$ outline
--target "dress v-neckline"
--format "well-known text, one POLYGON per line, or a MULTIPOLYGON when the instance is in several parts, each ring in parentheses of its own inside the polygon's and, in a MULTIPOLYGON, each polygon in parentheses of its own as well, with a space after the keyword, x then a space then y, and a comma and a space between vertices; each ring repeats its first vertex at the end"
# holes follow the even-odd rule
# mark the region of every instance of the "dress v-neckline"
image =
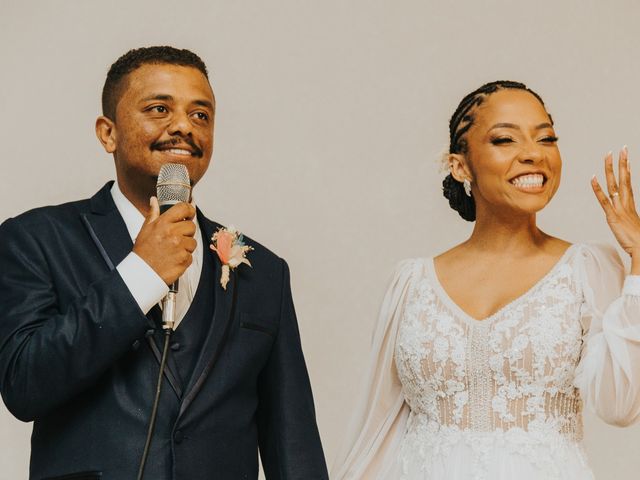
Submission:
POLYGON ((552 276, 559 267, 564 264, 570 254, 578 244, 571 244, 562 255, 545 274, 541 277, 529 288, 523 293, 509 301, 493 313, 481 319, 477 319, 469 314, 452 299, 439 281, 435 266, 435 257, 428 258, 426 264, 428 274, 440 299, 445 303, 454 311, 466 322, 474 326, 486 325, 490 323, 508 309, 513 307, 523 301, 542 285, 548 278, 552 276))

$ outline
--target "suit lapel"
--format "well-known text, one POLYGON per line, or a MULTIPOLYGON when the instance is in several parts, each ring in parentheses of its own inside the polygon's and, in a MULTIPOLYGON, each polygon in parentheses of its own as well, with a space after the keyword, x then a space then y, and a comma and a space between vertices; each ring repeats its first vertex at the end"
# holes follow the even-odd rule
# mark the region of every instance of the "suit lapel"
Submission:
MULTIPOLYGON (((229 333, 232 320, 235 314, 235 306, 237 302, 237 277, 233 271, 230 274, 230 279, 225 291, 221 286, 219 280, 222 273, 222 266, 217 256, 210 251, 208 243, 206 242, 204 255, 213 255, 214 273, 212 289, 215 296, 214 311, 213 319, 188 386, 185 390, 185 395, 180 410, 181 416, 201 389, 204 382, 214 366, 223 348, 229 333)), ((209 220, 198 210, 198 220, 203 231, 205 239, 210 239, 216 230, 221 226, 209 220)), ((210 265, 210 262, 203 262, 204 265, 210 265)))
MULTIPOLYGON (((110 192, 113 182, 109 182, 90 199, 91 212, 81 214, 82 220, 98 250, 110 270, 114 270, 119 263, 131 252, 133 245, 125 223, 114 202, 110 192)), ((175 364, 168 363, 164 374, 179 398, 182 394, 175 364)), ((161 358, 160 348, 156 342, 153 335, 147 337, 147 341, 159 365, 161 358)), ((155 330, 161 330, 160 323, 154 320, 154 309, 161 310, 156 306, 146 315, 149 324, 149 328, 155 330)))
POLYGON ((90 200, 91 212, 82 214, 82 219, 106 264, 112 271, 121 262, 132 249, 132 243, 125 224, 114 203, 110 191, 113 182, 109 182, 90 200))

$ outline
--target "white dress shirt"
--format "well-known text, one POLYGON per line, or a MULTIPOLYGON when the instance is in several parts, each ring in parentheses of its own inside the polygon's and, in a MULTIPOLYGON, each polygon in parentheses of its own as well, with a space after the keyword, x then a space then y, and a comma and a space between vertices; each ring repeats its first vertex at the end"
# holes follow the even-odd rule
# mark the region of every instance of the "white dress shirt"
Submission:
MULTIPOLYGON (((115 267, 142 311, 146 315, 150 309, 164 298, 168 292, 168 287, 159 275, 140 257, 132 251, 115 267)), ((202 268, 203 250, 200 228, 196 218, 195 220, 196 232, 194 237, 197 243, 192 263, 179 279, 179 289, 176 299, 176 316, 174 329, 176 329, 188 311, 198 286, 202 268)), ((141 229, 145 219, 133 204, 122 193, 116 180, 111 189, 111 194, 117 208, 124 221, 130 236, 134 243, 141 229)))

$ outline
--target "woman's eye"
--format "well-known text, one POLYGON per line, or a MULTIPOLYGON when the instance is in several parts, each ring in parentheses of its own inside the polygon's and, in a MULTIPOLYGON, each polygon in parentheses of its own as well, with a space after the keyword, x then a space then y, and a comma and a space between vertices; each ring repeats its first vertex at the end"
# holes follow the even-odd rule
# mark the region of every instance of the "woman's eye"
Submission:
POLYGON ((499 137, 491 140, 491 143, 494 145, 501 145, 511 143, 513 143, 513 139, 509 137, 499 137))
POLYGON ((558 137, 554 136, 547 136, 543 138, 542 137, 541 142, 546 143, 554 144, 557 143, 558 139, 558 137))

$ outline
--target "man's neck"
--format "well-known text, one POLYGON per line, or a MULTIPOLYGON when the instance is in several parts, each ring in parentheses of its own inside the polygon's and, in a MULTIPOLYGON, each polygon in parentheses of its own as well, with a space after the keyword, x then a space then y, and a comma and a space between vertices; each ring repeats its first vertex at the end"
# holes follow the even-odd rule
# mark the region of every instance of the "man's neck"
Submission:
POLYGON ((155 189, 145 193, 144 189, 136 188, 132 188, 119 174, 117 177, 117 184, 120 191, 125 198, 146 218, 150 212, 150 204, 149 202, 151 197, 156 195, 155 189))

